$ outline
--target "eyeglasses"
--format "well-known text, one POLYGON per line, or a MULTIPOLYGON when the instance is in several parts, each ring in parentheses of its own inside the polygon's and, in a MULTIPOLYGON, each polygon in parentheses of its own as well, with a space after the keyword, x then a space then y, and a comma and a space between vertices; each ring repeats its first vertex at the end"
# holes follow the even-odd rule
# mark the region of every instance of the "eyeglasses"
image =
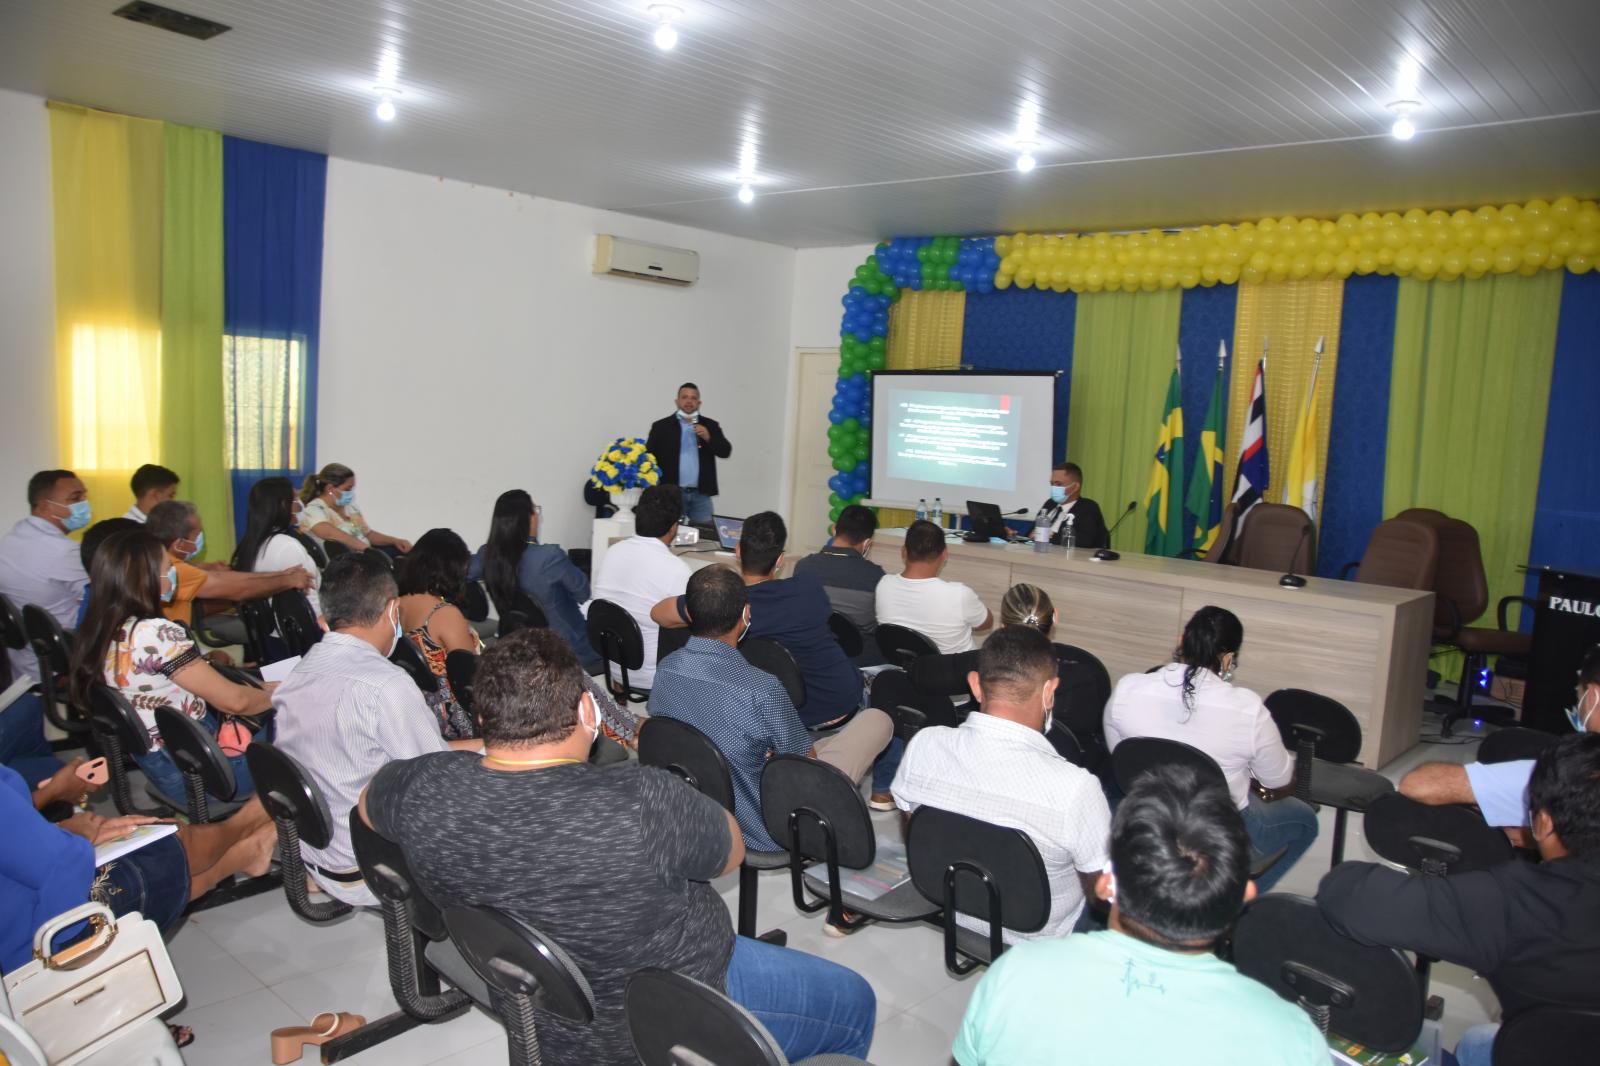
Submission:
POLYGON ((533 513, 535 517, 541 517, 543 512, 542 505, 534 504, 533 507, 533 513))

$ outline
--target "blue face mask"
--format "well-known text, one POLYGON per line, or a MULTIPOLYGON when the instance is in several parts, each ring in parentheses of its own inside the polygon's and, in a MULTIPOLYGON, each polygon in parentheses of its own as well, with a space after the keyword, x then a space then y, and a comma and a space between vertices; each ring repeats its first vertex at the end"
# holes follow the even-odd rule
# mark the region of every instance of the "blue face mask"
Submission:
POLYGON ((193 550, 185 555, 185 560, 191 560, 199 556, 202 552, 204 548, 204 531, 202 530, 196 537, 193 542, 194 546, 193 550))
POLYGON ((1066 487, 1057 485, 1050 485, 1050 496, 1052 501, 1057 504, 1065 503, 1067 496, 1066 487))
POLYGON ((337 505, 341 508, 346 508, 353 504, 355 497, 355 493, 353 489, 341 491, 336 500, 337 505))
POLYGON ((1587 689, 1580 696, 1576 705, 1565 710, 1566 716, 1575 731, 1582 733, 1587 731, 1587 722, 1596 710, 1600 710, 1600 700, 1595 706, 1585 710, 1585 704, 1587 700, 1587 689))
POLYGON ((163 603, 170 603, 174 597, 178 584, 178 575, 175 565, 168 567, 165 576, 167 587, 161 594, 160 598, 163 603))
POLYGON ((87 500, 81 500, 68 505, 56 503, 56 506, 64 506, 69 513, 63 518, 62 523, 66 530, 70 532, 79 530, 90 524, 92 517, 91 503, 87 500))

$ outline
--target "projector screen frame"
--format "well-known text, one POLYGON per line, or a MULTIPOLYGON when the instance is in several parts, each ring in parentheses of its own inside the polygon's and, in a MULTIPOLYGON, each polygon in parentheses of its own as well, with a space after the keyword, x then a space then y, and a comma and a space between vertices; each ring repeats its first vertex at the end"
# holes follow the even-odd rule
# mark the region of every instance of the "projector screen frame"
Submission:
MULTIPOLYGON (((876 436, 876 404, 878 378, 936 376, 955 379, 1032 377, 1058 379, 1064 373, 1060 370, 976 368, 964 365, 947 367, 903 368, 877 370, 868 375, 868 395, 867 410, 874 413, 873 429, 868 438, 867 460, 869 477, 868 490, 862 503, 869 506, 903 509, 914 509, 917 502, 875 498, 872 474, 875 460, 876 436)), ((966 498, 958 501, 945 501, 944 514, 966 515, 966 498)), ((1050 438, 1056 441, 1060 428, 1056 424, 1054 408, 1052 404, 1050 438)), ((974 499, 984 490, 972 489, 974 499)))

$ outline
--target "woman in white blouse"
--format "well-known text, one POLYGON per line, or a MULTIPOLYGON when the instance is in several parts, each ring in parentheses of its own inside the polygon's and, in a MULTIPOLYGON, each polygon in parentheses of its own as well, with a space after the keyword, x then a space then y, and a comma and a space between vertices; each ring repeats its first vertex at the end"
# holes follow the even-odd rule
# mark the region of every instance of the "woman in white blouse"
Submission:
POLYGON ((1295 765, 1263 700, 1256 692, 1232 684, 1244 632, 1236 615, 1213 605, 1199 609, 1185 627, 1174 662, 1152 672, 1127 675, 1119 680, 1104 712, 1104 736, 1112 751, 1124 738, 1153 737, 1180 741, 1204 752, 1219 764, 1259 859, 1287 846, 1287 853, 1256 881, 1261 893, 1272 887, 1316 839, 1318 826, 1316 814, 1308 805, 1292 796, 1295 765))
POLYGON ((318 566, 305 546, 293 532, 300 506, 290 479, 281 476, 265 478, 255 483, 249 493, 245 528, 232 559, 233 570, 247 572, 270 572, 300 566, 312 575, 312 582, 305 594, 319 622, 324 623, 320 598, 321 575, 318 566))
POLYGON ((374 546, 390 550, 390 554, 404 554, 411 550, 411 542, 371 529, 355 502, 355 475, 352 469, 342 464, 330 463, 314 474, 307 476, 299 495, 304 506, 299 527, 322 542, 335 541, 356 552, 374 546))

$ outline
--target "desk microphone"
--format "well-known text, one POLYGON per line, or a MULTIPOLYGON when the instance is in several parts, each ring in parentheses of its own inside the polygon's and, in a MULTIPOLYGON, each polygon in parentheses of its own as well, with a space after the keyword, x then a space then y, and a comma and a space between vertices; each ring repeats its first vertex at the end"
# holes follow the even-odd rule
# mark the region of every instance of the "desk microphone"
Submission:
POLYGON ((1030 513, 1030 508, 1023 507, 1011 512, 1005 513, 1002 517, 1024 516, 1030 513))
POLYGON ((1312 530, 1312 525, 1308 522, 1302 529, 1302 533, 1300 539, 1297 543, 1290 561, 1289 570, 1278 580, 1281 587, 1296 589, 1303 588, 1307 583, 1305 578, 1294 573, 1295 567, 1299 552, 1312 530))
MULTIPOLYGON (((1120 526, 1136 509, 1136 501, 1130 500, 1122 514, 1107 533, 1107 540, 1109 545, 1111 537, 1120 526)), ((1096 561, 1115 561, 1121 558, 1119 553, 1107 547, 1096 550, 1091 558, 1096 561)))

